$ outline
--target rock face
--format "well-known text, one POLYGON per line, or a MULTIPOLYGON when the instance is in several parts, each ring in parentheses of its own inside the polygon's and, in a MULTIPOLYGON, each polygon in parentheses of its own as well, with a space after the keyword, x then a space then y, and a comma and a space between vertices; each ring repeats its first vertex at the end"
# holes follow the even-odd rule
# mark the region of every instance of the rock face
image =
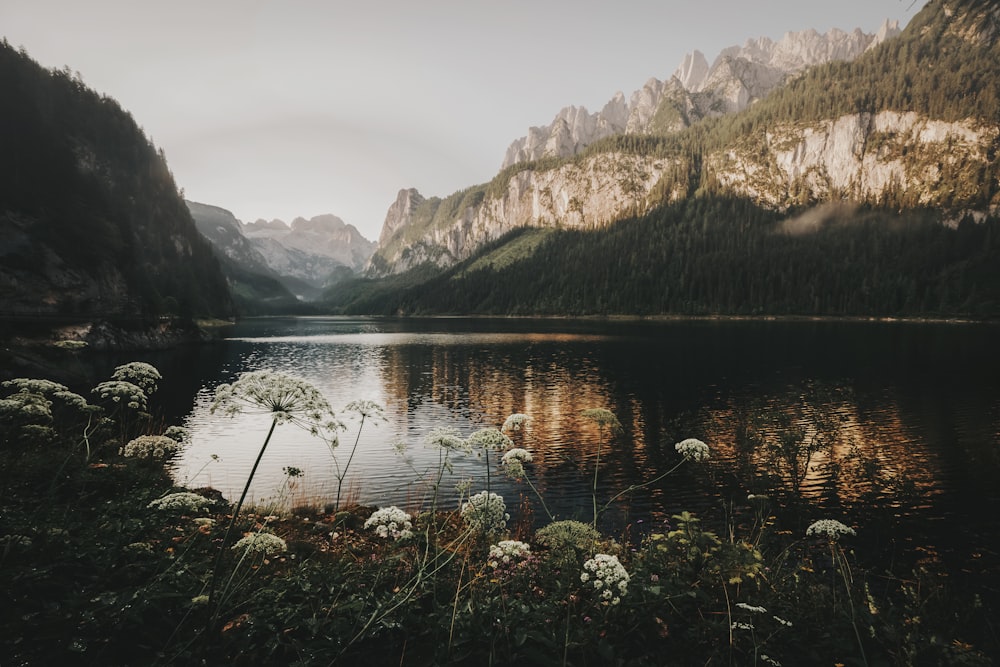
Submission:
POLYGON ((788 77, 808 67, 835 60, 849 60, 900 32, 897 24, 886 21, 876 34, 866 34, 857 29, 849 33, 835 28, 824 34, 811 30, 787 34, 777 42, 765 37, 749 40, 742 46, 733 46, 722 51, 711 66, 700 50, 686 55, 670 79, 663 81, 653 78, 627 99, 620 91, 599 112, 592 114, 582 107, 568 107, 559 112, 549 126, 530 128, 526 136, 516 140, 507 148, 502 167, 549 157, 570 157, 597 140, 614 135, 676 132, 703 118, 741 111, 785 82, 788 77))
MULTIPOLYGON (((401 191, 387 218, 385 230, 394 226, 396 230, 380 246, 368 269, 369 275, 377 276, 400 272, 426 262, 447 266, 470 256, 483 244, 496 239, 517 228, 528 226, 573 229, 599 228, 630 214, 643 214, 658 198, 651 197, 655 187, 661 186, 664 175, 677 166, 677 162, 646 156, 618 153, 602 153, 546 170, 527 169, 514 174, 497 194, 487 195, 484 188, 471 192, 460 193, 462 201, 424 200, 415 190, 401 191), (418 201, 434 203, 437 211, 449 211, 450 215, 400 215, 399 202, 405 197, 408 202, 418 201)), ((686 195, 686 189, 666 192, 666 199, 676 199, 686 195)))
POLYGON ((727 191, 748 197, 769 208, 783 209, 793 204, 810 204, 835 198, 897 206, 932 206, 948 209, 996 207, 997 202, 978 202, 980 179, 973 176, 986 168, 1000 147, 1000 126, 971 120, 948 122, 929 119, 915 113, 886 112, 853 114, 822 122, 775 126, 760 137, 708 156, 709 170, 727 191))
POLYGON ((199 230, 218 251, 247 271, 277 278, 293 292, 304 298, 315 296, 330 280, 333 275, 339 275, 345 268, 355 273, 364 267, 374 250, 375 244, 367 240, 352 226, 333 215, 322 215, 309 219, 297 218, 289 225, 280 220, 260 220, 244 225, 230 212, 221 208, 195 202, 186 202, 199 230))

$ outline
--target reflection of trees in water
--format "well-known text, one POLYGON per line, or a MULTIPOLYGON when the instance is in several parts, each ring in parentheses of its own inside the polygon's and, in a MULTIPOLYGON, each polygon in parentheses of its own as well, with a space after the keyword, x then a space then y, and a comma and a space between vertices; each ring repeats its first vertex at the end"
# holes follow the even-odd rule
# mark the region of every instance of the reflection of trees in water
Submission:
POLYGON ((942 471, 936 454, 913 434, 898 404, 888 397, 857 399, 845 385, 813 383, 781 393, 736 398, 712 412, 709 438, 714 442, 723 466, 730 468, 739 485, 754 494, 774 494, 786 504, 797 506, 814 505, 829 509, 850 507, 860 512, 872 509, 895 511, 935 492, 942 471))

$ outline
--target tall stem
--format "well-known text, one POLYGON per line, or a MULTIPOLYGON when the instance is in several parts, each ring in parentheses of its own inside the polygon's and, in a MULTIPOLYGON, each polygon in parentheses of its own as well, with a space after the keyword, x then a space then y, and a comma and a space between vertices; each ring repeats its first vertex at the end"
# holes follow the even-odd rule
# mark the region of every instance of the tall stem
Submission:
POLYGON ((598 512, 597 503, 597 488, 601 449, 603 441, 603 436, 604 428, 603 425, 599 427, 599 441, 597 451, 592 489, 593 511, 593 529, 597 529, 598 512))
POLYGON ((216 585, 222 558, 229 541, 231 533, 249 490, 253 478, 271 438, 277 424, 277 420, 273 419, 269 431, 250 472, 239 500, 234 510, 215 561, 211 578, 208 599, 209 608, 213 610, 206 630, 210 630, 218 616, 218 609, 213 608, 216 585))
POLYGON ((341 474, 338 474, 338 485, 335 509, 339 511, 342 486, 342 483, 345 478, 359 442, 361 431, 362 431, 366 415, 362 414, 362 418, 359 427, 355 442, 353 446, 347 462, 341 474))

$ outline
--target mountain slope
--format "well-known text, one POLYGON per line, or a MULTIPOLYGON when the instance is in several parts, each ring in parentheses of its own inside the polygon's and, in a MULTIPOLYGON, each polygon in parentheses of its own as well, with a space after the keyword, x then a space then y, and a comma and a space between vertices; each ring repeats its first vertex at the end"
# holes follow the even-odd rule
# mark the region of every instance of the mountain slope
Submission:
MULTIPOLYGON (((370 265, 371 275, 388 275, 430 260, 443 268, 474 255, 481 246, 523 226, 594 229, 694 196, 740 196, 777 211, 847 198, 858 203, 900 207, 920 206, 941 209, 945 220, 956 221, 968 213, 979 219, 997 210, 1000 101, 996 69, 988 64, 1000 60, 996 42, 996 2, 936 1, 929 3, 901 34, 869 49, 851 62, 831 63, 812 68, 742 112, 709 119, 663 137, 627 134, 601 139, 571 158, 550 158, 508 166, 492 182, 445 198, 432 218, 416 217, 405 226, 394 222, 394 231, 380 246, 370 265)), ((703 86, 698 63, 691 61, 683 75, 703 86)))
MULTIPOLYGON (((571 158, 550 158, 506 168, 491 182, 435 202, 434 216, 417 214, 430 200, 411 192, 408 201, 424 201, 396 221, 372 263, 373 273, 412 270, 422 258, 445 268, 434 277, 389 296, 372 289, 332 294, 330 304, 342 312, 544 314, 765 314, 1000 317, 1000 161, 1000 79, 992 63, 1000 62, 1000 3, 964 0, 931 1, 903 32, 851 61, 814 67, 740 113, 711 118, 667 136, 620 135, 599 140, 571 158)), ((697 79, 700 65, 692 59, 687 77, 697 79)))
POLYGON ((163 157, 116 101, 95 93, 67 71, 48 71, 4 42, 0 46, 0 166, 0 313, 6 316, 34 316, 147 320, 163 315, 190 317, 230 317, 233 311, 227 285, 208 243, 198 234, 163 157))

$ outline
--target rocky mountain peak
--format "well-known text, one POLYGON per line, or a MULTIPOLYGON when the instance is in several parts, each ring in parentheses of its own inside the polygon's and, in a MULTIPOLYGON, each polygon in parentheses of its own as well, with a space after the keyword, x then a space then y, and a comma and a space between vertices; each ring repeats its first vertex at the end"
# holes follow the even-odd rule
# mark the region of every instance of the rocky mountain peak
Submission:
POLYGON ((411 221, 415 210, 426 199, 414 188, 400 189, 395 201, 388 209, 378 242, 378 246, 384 246, 397 230, 411 221))
POLYGON ((705 55, 699 49, 685 55, 681 63, 675 71, 673 77, 677 79, 684 88, 688 90, 697 90, 709 73, 710 67, 705 55))
POLYGON ((900 33, 898 23, 886 21, 875 34, 867 34, 858 29, 848 32, 833 28, 823 35, 813 29, 787 33, 777 42, 765 36, 748 40, 742 45, 723 49, 710 67, 704 53, 697 51, 687 54, 667 82, 652 78, 627 99, 619 91, 599 112, 591 114, 583 107, 572 106, 562 109, 548 126, 529 128, 527 135, 511 143, 505 154, 502 167, 547 157, 568 157, 574 155, 593 142, 616 134, 640 134, 678 131, 704 117, 740 111, 784 82, 788 76, 809 67, 834 60, 850 60, 877 44, 900 33))

